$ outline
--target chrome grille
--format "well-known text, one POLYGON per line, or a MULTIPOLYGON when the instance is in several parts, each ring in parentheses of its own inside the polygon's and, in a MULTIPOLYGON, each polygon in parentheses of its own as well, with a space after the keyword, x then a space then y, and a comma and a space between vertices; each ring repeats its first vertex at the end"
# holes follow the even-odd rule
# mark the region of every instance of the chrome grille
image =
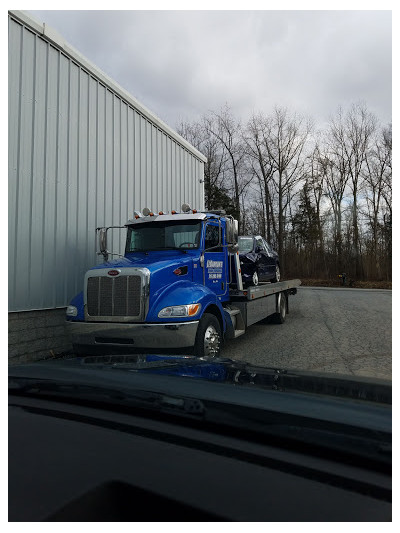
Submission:
POLYGON ((141 277, 137 275, 124 275, 114 278, 103 276, 89 277, 87 281, 87 312, 90 317, 111 317, 115 316, 126 317, 139 317, 141 310, 141 277))

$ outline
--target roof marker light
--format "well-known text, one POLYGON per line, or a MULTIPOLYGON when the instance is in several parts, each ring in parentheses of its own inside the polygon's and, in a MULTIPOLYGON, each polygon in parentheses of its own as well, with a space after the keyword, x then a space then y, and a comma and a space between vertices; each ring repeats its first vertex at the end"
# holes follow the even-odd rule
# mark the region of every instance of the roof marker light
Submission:
POLYGON ((163 211, 159 211, 159 215, 163 215, 164 214, 163 211))
POLYGON ((149 216, 154 216, 154 214, 155 213, 151 212, 150 211, 149 216))
POLYGON ((197 212, 196 208, 195 210, 194 208, 192 211, 193 214, 196 214, 197 212))
POLYGON ((176 214, 176 212, 177 211, 173 210, 171 212, 172 215, 176 214))

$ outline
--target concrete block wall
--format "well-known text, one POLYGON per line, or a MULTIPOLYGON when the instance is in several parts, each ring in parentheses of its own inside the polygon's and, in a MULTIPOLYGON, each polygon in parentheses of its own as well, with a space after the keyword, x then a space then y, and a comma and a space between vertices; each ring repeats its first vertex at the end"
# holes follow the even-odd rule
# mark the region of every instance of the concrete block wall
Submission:
POLYGON ((8 338, 9 352, 8 356, 9 364, 15 364, 49 358, 72 351, 72 346, 67 337, 65 325, 65 308, 60 309, 14 312, 9 313, 8 317, 9 333, 8 338))

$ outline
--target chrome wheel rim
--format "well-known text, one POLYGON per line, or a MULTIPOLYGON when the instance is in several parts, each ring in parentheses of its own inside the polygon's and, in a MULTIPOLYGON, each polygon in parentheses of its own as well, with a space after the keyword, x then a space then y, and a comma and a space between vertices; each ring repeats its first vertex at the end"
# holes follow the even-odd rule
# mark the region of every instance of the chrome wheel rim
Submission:
POLYGON ((209 325, 206 330, 204 336, 204 354, 207 356, 213 356, 217 355, 219 348, 220 341, 218 332, 213 325, 209 325))
POLYGON ((253 274, 252 281, 255 286, 258 285, 259 279, 258 281, 258 276, 257 272, 254 272, 253 274))
POLYGON ((280 280, 280 270, 278 266, 276 266, 276 279, 278 283, 280 280))

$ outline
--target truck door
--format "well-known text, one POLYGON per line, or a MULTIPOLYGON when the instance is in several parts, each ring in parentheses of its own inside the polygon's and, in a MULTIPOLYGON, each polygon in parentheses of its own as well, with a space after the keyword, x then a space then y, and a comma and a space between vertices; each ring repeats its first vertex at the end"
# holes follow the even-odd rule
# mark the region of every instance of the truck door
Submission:
POLYGON ((216 221, 207 221, 204 236, 204 263, 205 285, 219 296, 223 296, 228 294, 227 277, 227 258, 226 260, 227 249, 221 246, 225 241, 225 228, 216 221))

